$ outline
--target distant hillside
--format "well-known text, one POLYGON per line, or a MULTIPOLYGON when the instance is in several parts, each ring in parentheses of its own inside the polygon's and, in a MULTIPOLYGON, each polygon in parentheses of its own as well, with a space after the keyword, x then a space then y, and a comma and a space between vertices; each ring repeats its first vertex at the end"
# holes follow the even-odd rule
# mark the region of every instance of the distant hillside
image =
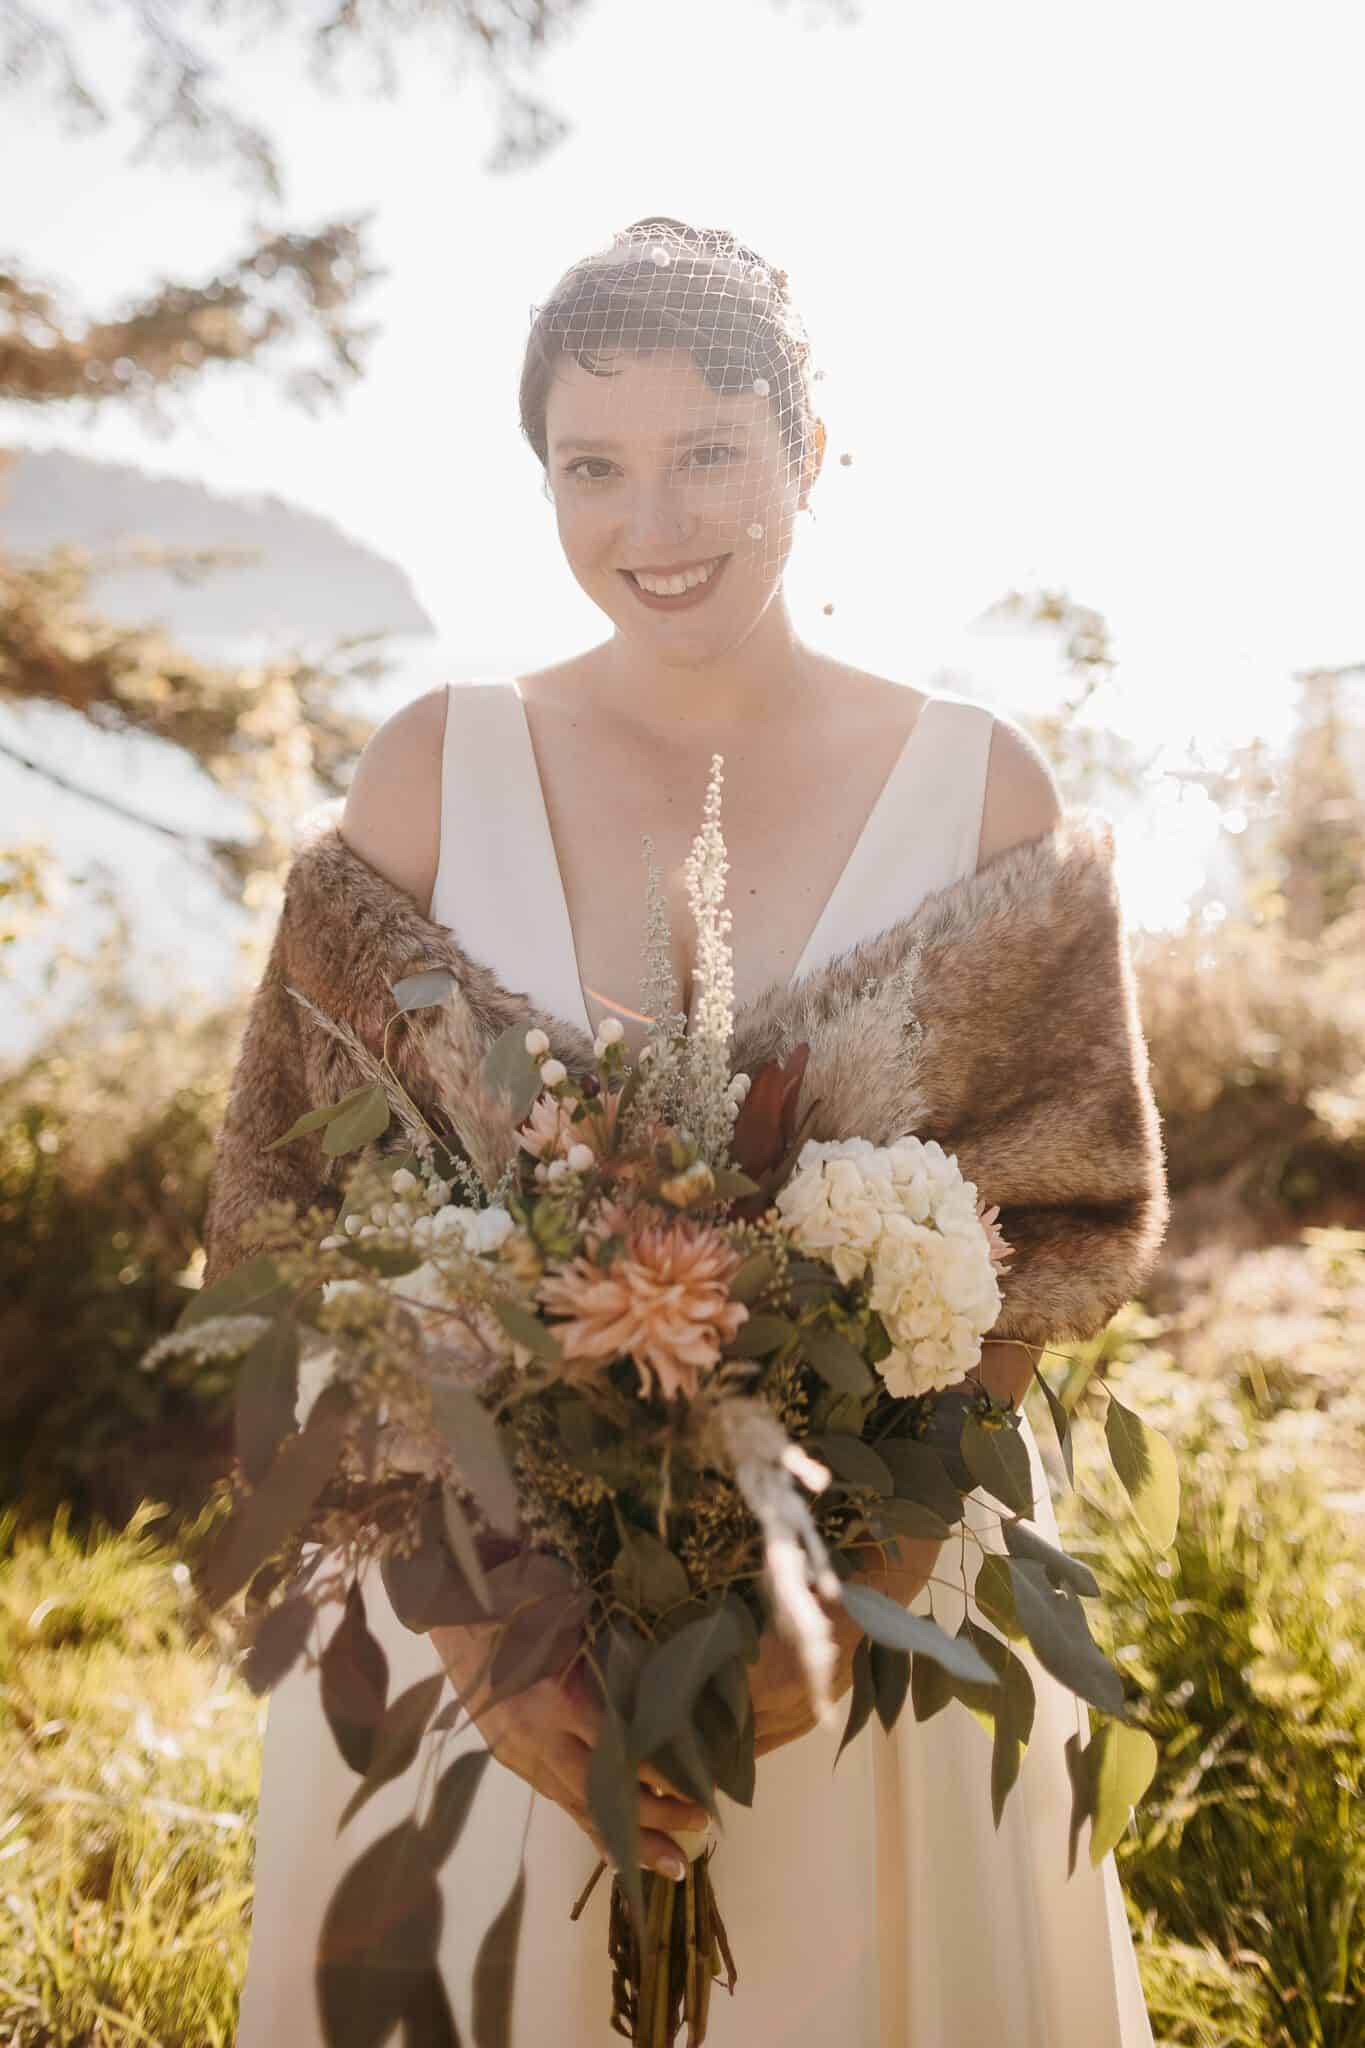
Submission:
POLYGON ((197 583, 181 584, 167 570, 137 568, 92 579, 91 599, 99 610, 120 623, 156 622, 189 645, 259 636, 271 641, 380 632, 425 640, 436 631, 404 571, 314 512, 296 508, 272 493, 227 497, 196 482, 152 475, 136 465, 102 461, 58 450, 0 448, 0 547, 17 554, 41 553, 62 542, 104 549, 140 540, 202 548, 225 546, 258 550, 258 559, 219 566, 197 583))

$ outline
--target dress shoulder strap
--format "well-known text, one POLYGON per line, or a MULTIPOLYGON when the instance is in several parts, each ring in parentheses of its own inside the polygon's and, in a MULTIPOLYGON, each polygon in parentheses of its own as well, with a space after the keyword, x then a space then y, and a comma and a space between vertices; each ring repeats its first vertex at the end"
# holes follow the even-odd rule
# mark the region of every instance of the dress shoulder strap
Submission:
POLYGON ((500 677, 449 683, 442 765, 439 855, 430 916, 449 930, 467 954, 488 968, 509 993, 523 995, 552 1014, 578 1021, 583 1007, 572 948, 567 934, 558 866, 522 705, 512 678, 500 677))

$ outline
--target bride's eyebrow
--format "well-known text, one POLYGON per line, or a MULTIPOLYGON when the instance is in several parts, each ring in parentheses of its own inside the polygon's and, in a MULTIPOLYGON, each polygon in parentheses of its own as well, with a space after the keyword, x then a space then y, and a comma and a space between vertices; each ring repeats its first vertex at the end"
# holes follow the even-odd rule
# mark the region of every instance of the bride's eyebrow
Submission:
MULTIPOLYGON (((718 433, 734 434, 743 431, 745 423, 738 416, 716 419, 708 426, 663 437, 661 445, 677 446, 714 437, 718 433)), ((616 452, 624 445, 620 441, 608 438, 571 436, 558 438, 553 446, 556 454, 572 449, 616 452)))

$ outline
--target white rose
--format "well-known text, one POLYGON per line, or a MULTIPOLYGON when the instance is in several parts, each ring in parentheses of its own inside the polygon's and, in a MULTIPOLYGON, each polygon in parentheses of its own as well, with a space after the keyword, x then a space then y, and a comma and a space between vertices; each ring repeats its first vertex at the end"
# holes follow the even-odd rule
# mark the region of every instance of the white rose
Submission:
POLYGON ((571 1146, 567 1155, 567 1164, 571 1170, 582 1172, 590 1171, 596 1163, 596 1156, 590 1146, 579 1143, 571 1146))
POLYGON ((566 1078, 567 1069, 561 1061, 556 1058, 544 1060, 540 1069, 540 1077, 544 1086, 551 1088, 556 1086, 566 1078))
POLYGON ((527 1053, 533 1057, 538 1057, 548 1052, 550 1042, 546 1033, 538 1028, 531 1028, 526 1032, 524 1042, 527 1053))
POLYGON ((624 1028, 618 1018, 608 1017, 601 1022, 598 1031, 598 1036, 608 1044, 613 1044, 621 1040, 624 1034, 624 1028))
POLYGON ((417 1177, 408 1168, 401 1168, 392 1173, 391 1184, 395 1192, 401 1194, 406 1194, 418 1187, 417 1177))

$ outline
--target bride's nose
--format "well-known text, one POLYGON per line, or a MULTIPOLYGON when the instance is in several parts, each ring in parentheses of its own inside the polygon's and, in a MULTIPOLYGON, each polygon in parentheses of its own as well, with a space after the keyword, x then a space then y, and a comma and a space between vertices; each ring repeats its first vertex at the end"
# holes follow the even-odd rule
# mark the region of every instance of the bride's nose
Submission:
POLYGON ((666 478, 658 483, 641 482, 632 494, 623 534, 632 561, 666 561, 677 556, 696 535, 698 524, 684 491, 666 478))

